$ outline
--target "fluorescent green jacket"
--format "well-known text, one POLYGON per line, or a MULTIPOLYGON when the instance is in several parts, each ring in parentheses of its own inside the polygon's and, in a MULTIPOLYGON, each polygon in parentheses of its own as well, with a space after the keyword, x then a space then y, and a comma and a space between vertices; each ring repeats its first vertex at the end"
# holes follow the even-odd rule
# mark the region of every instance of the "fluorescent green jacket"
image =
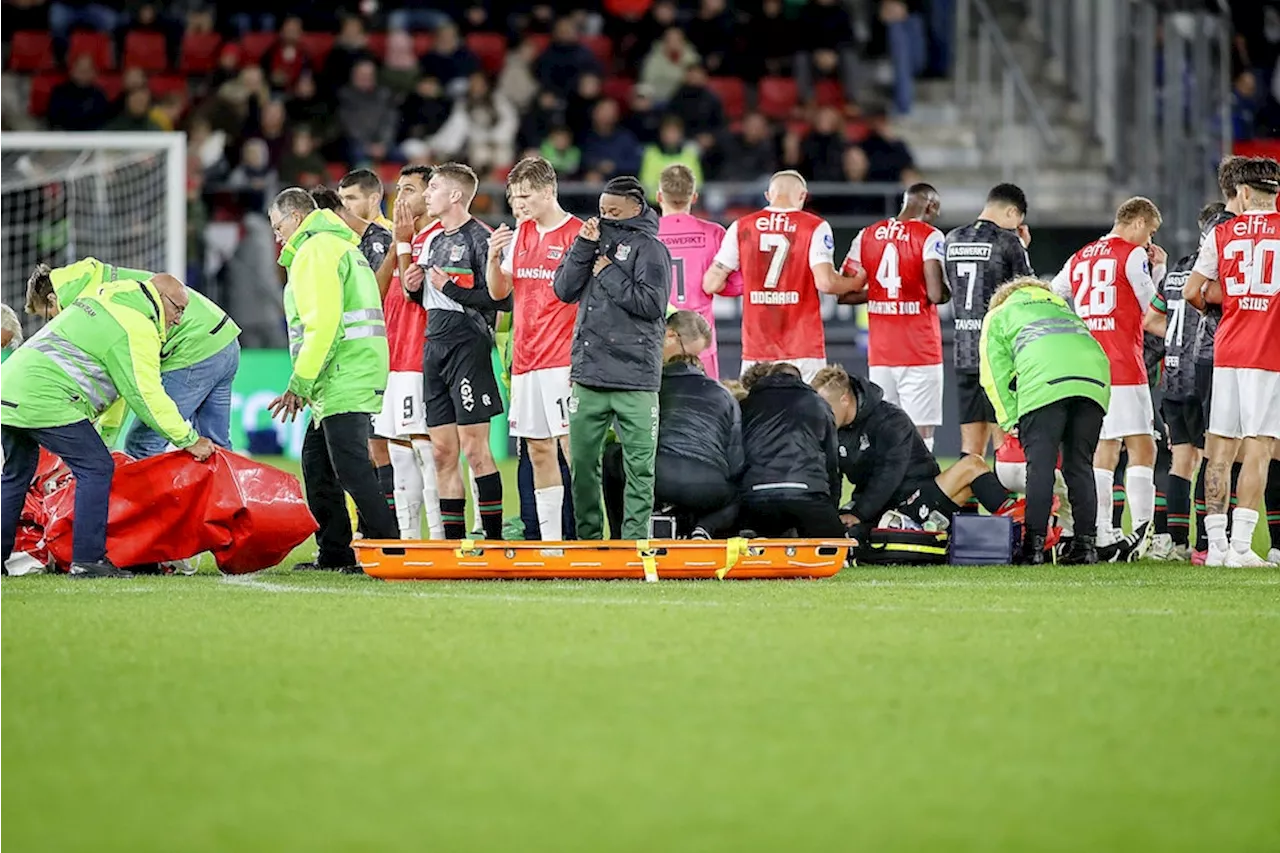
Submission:
MULTIPOLYGON (((188 289, 189 302, 179 325, 170 330, 162 354, 161 371, 166 372, 186 368, 218 353, 239 337, 241 330, 219 306, 198 292, 188 289)), ((70 265, 52 270, 51 281, 61 309, 67 307, 83 294, 93 294, 104 285, 119 281, 146 281, 155 276, 153 272, 112 266, 89 256, 70 265)))
POLYGON ((83 295, 30 339, 0 367, 0 425, 23 428, 57 427, 97 418, 121 397, 140 419, 179 448, 193 445, 199 437, 164 391, 160 379, 160 349, 167 337, 160 294, 150 282, 122 282, 99 288, 94 295, 83 295))
POLYGON ((662 171, 669 165, 680 164, 687 166, 691 171, 695 180, 695 186, 702 186, 703 178, 699 150, 696 144, 688 142, 676 153, 669 153, 656 143, 648 145, 644 148, 639 178, 651 201, 656 201, 656 194, 658 190, 662 171))
POLYGON ((389 355, 379 289, 373 271, 358 249, 359 237, 330 211, 317 210, 309 214, 283 248, 278 262, 289 271, 284 300, 293 370, 287 389, 307 401, 317 422, 329 415, 357 412, 379 413, 389 371, 389 355))
POLYGON ((1111 384, 1109 363, 1104 351, 1072 308, 1062 299, 1041 286, 1024 285, 1007 291, 998 291, 984 321, 980 341, 980 381, 993 405, 999 425, 1007 431, 1014 427, 1022 415, 1068 397, 1084 397, 1096 401, 1105 411, 1109 405, 1111 384))

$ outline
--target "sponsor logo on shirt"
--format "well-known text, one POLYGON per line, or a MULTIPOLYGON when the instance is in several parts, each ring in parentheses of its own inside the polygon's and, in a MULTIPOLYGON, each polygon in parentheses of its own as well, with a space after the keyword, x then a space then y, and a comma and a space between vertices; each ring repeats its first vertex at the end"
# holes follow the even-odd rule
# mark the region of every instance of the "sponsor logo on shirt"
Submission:
POLYGON ((985 243, 956 243, 947 245, 946 250, 946 257, 948 261, 958 260, 989 261, 993 250, 991 244, 985 243))
POLYGON ((555 271, 541 268, 517 268, 515 274, 516 278, 525 279, 531 279, 551 281, 555 276, 555 271))

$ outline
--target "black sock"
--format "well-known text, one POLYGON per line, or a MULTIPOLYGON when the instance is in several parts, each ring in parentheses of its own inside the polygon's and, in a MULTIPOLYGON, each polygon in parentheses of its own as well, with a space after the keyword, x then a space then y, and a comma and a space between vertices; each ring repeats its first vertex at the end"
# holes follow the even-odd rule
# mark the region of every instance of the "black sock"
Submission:
POLYGON ((1194 492, 1196 531, 1196 539, 1194 550, 1199 551, 1206 551, 1208 547, 1207 535, 1204 524, 1204 520, 1206 512, 1206 503, 1205 484, 1208 461, 1206 457, 1202 462, 1197 475, 1194 492))
MULTIPOLYGON (((1113 486, 1112 499, 1113 503, 1112 510, 1112 527, 1118 531, 1122 529, 1123 515, 1125 507, 1126 495, 1126 491, 1123 483, 1115 483, 1113 486)), ((1121 473, 1117 476, 1124 476, 1121 473)))
POLYGON ((497 471, 490 474, 475 478, 479 503, 478 511, 482 522, 486 539, 500 541, 503 537, 503 492, 501 476, 497 471))
POLYGON ((1273 459, 1270 463, 1264 497, 1267 513, 1266 517, 1270 535, 1270 541, 1272 549, 1280 549, 1280 460, 1273 459))
POLYGON ((1155 534, 1165 534, 1169 532, 1168 527, 1168 504, 1167 493, 1158 487, 1155 494, 1154 515, 1155 534))
POLYGON ((960 511, 963 514, 979 514, 980 502, 976 496, 977 495, 972 496, 961 506, 960 511))
POLYGON ((388 507, 395 513, 394 488, 394 471, 392 466, 390 463, 376 468, 376 472, 379 484, 385 498, 388 507))
POLYGON ((460 540, 466 538, 465 512, 466 502, 465 498, 440 498, 440 504, 445 540, 460 540))
POLYGON ((1009 493, 993 472, 987 471, 979 476, 971 483, 970 487, 974 495, 986 510, 991 513, 997 512, 1009 497, 1009 493))
POLYGON ((1189 537, 1189 527, 1191 484, 1189 480, 1170 473, 1167 498, 1167 531, 1170 535, 1173 542, 1179 545, 1187 545, 1189 537))

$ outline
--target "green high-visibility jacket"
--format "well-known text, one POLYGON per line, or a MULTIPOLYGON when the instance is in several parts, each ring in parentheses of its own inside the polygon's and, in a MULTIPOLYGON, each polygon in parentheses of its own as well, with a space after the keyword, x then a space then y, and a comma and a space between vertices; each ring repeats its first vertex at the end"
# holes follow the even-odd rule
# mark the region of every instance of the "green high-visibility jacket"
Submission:
POLYGON ((287 390, 309 402, 315 422, 329 415, 357 412, 374 414, 381 410, 389 369, 389 352, 379 290, 373 270, 358 249, 359 237, 330 211, 318 210, 309 214, 283 248, 278 262, 289 271, 284 300, 293 369, 287 390))
MULTIPOLYGON (((215 355, 237 339, 241 329, 219 306, 198 292, 188 289, 189 301, 181 322, 169 332, 162 354, 161 371, 166 372, 186 368, 215 355)), ((153 272, 112 266, 89 256, 70 265, 52 270, 51 279, 60 308, 66 308, 84 293, 92 294, 105 285, 117 281, 146 281, 155 276, 153 272)))
POLYGON ((162 387, 160 379, 160 350, 168 337, 160 293, 149 281, 132 282, 121 281, 97 288, 92 295, 83 294, 32 337, 0 366, 0 425, 22 428, 56 427, 96 418, 121 398, 139 418, 180 449, 198 441, 198 435, 162 387))
POLYGON ((993 305, 984 319, 980 342, 980 381, 993 405, 999 425, 1007 431, 1015 426, 1022 415, 1068 397, 1084 397, 1096 401, 1105 411, 1109 406, 1111 383, 1109 362, 1104 351, 1083 322, 1065 301, 1042 286, 1025 284, 993 297, 993 305))

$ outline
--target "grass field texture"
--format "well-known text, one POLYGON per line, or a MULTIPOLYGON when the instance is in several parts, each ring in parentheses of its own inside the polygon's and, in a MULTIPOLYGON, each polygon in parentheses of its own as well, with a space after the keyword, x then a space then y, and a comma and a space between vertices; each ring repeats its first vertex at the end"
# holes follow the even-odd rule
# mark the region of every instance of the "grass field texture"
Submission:
POLYGON ((202 575, 112 582, 39 577, 3 581, 3 845, 13 851, 648 851, 865 850, 883 851, 1280 850, 1280 573, 1156 564, 1095 567, 848 569, 829 581, 385 584, 366 578, 292 573, 285 567, 239 579, 202 575))

